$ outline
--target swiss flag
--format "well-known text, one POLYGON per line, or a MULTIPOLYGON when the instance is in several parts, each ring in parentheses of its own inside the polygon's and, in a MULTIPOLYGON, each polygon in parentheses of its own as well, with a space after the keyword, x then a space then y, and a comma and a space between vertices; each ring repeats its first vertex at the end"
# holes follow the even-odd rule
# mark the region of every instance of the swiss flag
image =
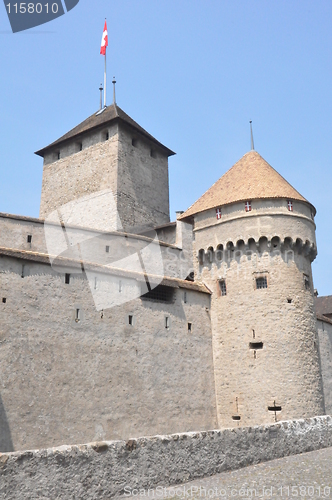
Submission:
POLYGON ((106 48, 108 45, 108 39, 107 24, 105 19, 105 22, 103 34, 101 43, 101 47, 100 54, 105 55, 106 55, 106 48))

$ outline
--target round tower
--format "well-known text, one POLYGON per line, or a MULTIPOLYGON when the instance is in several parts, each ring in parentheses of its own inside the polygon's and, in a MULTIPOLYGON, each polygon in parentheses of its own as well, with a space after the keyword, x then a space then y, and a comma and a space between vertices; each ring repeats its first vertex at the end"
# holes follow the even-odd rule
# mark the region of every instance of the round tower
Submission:
POLYGON ((304 198, 255 151, 249 151, 194 204, 180 218, 194 221, 196 277, 212 290, 211 313, 218 420, 221 427, 263 424, 283 420, 309 417, 325 414, 319 359, 311 264, 317 255, 314 224, 315 208, 304 198))

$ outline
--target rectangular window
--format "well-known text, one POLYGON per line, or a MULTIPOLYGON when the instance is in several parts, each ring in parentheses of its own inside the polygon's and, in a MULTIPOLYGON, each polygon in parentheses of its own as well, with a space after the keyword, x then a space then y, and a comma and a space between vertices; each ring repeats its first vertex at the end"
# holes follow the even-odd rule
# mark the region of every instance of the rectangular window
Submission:
POLYGON ((60 151, 58 151, 57 154, 57 158, 59 161, 60 157, 60 151))
POLYGON ((105 249, 107 254, 108 252, 109 254, 110 247, 108 246, 107 245, 105 249))
POLYGON ((259 277, 257 278, 256 279, 256 289, 263 289, 268 287, 267 281, 267 277, 259 277))
POLYGON ((188 333, 192 333, 192 323, 188 323, 188 333))
POLYGON ((77 308, 75 311, 75 322, 79 322, 80 320, 80 309, 77 308))
POLYGON ((170 319, 167 315, 165 318, 165 328, 168 329, 169 329, 170 325, 170 319))
POLYGON ((32 235, 27 235, 27 243, 31 243, 32 241, 32 235))
POLYGON ((137 139, 133 138, 132 141, 132 146, 137 147, 137 141, 138 143, 137 139))
POLYGON ((108 141, 109 139, 109 134, 108 130, 105 134, 105 141, 108 141))
POLYGON ((222 296, 226 296, 227 294, 226 282, 223 278, 222 280, 219 280, 219 287, 221 295, 222 296))
POLYGON ((6 304, 4 303, 6 303, 6 298, 2 298, 2 303, 6 304))
POLYGON ((216 218, 219 219, 221 218, 222 213, 221 208, 217 208, 216 211, 216 218))
POLYGON ((288 209, 289 211, 293 211, 293 202, 290 200, 287 201, 288 209))
POLYGON ((187 303, 187 293, 188 292, 184 291, 184 303, 187 303))
POLYGON ((251 209, 251 201, 247 201, 245 204, 245 211, 247 212, 251 211, 252 207, 251 209))
POLYGON ((65 276, 65 284, 70 284, 70 274, 66 273, 65 276))
POLYGON ((129 315, 128 318, 129 325, 133 326, 133 315, 129 315))

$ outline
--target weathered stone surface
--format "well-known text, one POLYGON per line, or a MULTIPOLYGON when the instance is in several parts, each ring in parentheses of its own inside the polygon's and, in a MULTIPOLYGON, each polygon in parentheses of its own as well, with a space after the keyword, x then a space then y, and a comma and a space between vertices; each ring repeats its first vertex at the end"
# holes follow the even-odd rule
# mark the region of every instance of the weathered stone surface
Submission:
POLYGON ((332 420, 330 416, 302 420, 285 422, 272 425, 162 436, 146 437, 128 441, 117 441, 76 446, 63 446, 59 448, 11 453, 0 455, 0 497, 9 500, 43 499, 62 500, 108 498, 136 488, 152 488, 160 485, 167 486, 186 482, 198 478, 290 455, 332 446, 332 420))

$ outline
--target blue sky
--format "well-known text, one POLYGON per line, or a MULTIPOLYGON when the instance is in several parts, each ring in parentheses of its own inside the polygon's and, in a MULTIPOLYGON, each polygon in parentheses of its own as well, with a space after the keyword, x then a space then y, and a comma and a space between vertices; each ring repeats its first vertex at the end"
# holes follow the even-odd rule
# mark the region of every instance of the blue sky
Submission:
POLYGON ((330 192, 332 183, 331 148, 332 94, 331 90, 332 4, 329 0, 312 1, 204 0, 80 0, 78 6, 65 15, 49 23, 22 33, 12 34, 4 6, 0 4, 0 53, 1 67, 0 90, 1 116, 0 211, 38 217, 43 161, 32 153, 50 143, 98 109, 100 83, 103 79, 103 58, 99 54, 104 18, 108 19, 109 41, 109 83, 114 73, 117 80, 117 103, 131 116, 159 140, 178 154, 170 159, 170 192, 172 219, 176 210, 186 209, 250 148, 249 119, 253 120, 255 149, 316 207, 318 256, 313 265, 315 286, 321 295, 332 294, 332 225, 330 192))

